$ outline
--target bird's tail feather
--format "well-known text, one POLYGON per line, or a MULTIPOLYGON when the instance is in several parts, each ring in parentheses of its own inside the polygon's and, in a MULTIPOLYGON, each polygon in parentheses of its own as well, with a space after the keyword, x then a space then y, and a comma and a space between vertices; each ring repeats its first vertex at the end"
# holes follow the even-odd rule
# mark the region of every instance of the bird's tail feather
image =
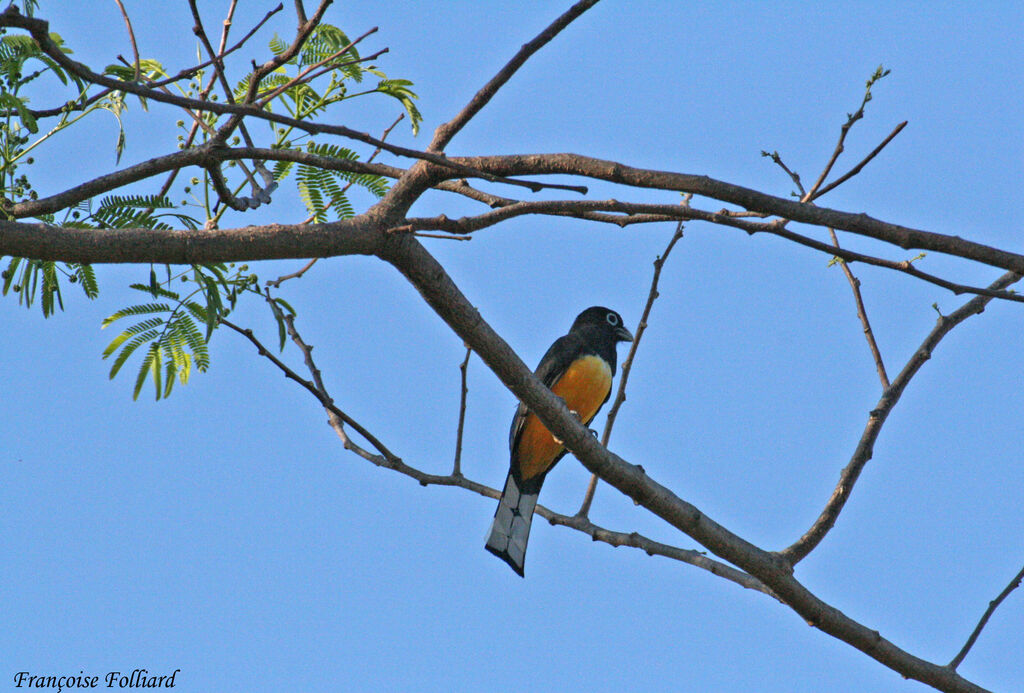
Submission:
POLYGON ((507 562, 517 574, 523 577, 525 556, 534 509, 538 498, 538 493, 522 493, 510 471, 503 491, 485 547, 490 552, 507 562))

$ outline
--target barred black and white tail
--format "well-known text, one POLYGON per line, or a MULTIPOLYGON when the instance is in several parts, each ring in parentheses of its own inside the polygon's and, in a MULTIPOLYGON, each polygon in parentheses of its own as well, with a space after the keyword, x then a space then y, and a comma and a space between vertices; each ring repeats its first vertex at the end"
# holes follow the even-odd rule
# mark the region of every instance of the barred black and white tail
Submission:
POLYGON ((509 472, 485 548, 508 563, 516 573, 523 577, 525 556, 534 509, 538 498, 538 492, 522 493, 513 476, 509 472))

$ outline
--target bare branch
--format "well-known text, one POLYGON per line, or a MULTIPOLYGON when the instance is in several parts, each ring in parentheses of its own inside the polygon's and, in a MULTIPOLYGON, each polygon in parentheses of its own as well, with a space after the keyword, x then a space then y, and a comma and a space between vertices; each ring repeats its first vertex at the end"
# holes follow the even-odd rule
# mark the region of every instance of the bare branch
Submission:
POLYGON ((268 280, 265 286, 279 288, 284 281, 301 277, 316 264, 319 258, 313 258, 307 262, 304 266, 295 272, 283 275, 274 280, 268 280))
MULTIPOLYGON (((329 423, 338 434, 345 448, 378 466, 393 470, 416 480, 421 486, 436 485, 460 487, 496 500, 501 495, 497 490, 465 477, 456 469, 451 475, 435 475, 424 472, 403 462, 367 431, 336 406, 323 384, 319 370, 312 361, 311 348, 303 342, 295 330, 293 321, 289 315, 287 325, 290 334, 303 353, 313 378, 313 382, 302 378, 279 359, 257 339, 251 329, 242 328, 225 319, 220 320, 223 324, 242 335, 257 347, 259 355, 266 358, 292 380, 312 394, 330 414, 329 423), (381 454, 371 453, 358 445, 345 433, 342 424, 347 424, 373 445, 381 454)), ((645 551, 649 555, 658 555, 699 567, 748 589, 753 589, 775 597, 771 591, 755 578, 698 552, 654 541, 636 532, 627 533, 608 530, 582 518, 557 513, 539 504, 535 511, 553 525, 571 528, 612 546, 628 546, 645 551)), ((466 364, 471 351, 467 350, 466 364)))
MULTIPOLYGON (((617 392, 608 414, 600 443, 607 448, 614 424, 619 410, 626 399, 626 387, 635 357, 642 337, 646 331, 650 314, 654 301, 659 297, 658 284, 663 266, 675 244, 682 238, 684 229, 683 223, 679 222, 666 248, 653 262, 654 271, 648 296, 626 358, 623 362, 617 392)), ((591 477, 582 504, 576 515, 583 518, 588 516, 596 489, 598 478, 596 474, 591 477)))
POLYGON ((452 476, 462 476, 461 467, 461 458, 464 427, 468 389, 467 383, 468 365, 472 352, 471 348, 467 347, 465 357, 459 367, 461 376, 460 403, 457 428, 457 434, 453 467, 452 476))
POLYGON ((907 121, 903 121, 871 152, 855 166, 849 171, 816 192, 812 199, 816 199, 829 192, 859 173, 864 167, 868 163, 889 144, 896 135, 898 135, 907 124, 907 121))
POLYGON ((793 171, 782 161, 781 157, 777 151, 769 152, 762 150, 761 154, 762 156, 771 158, 773 162, 783 169, 795 184, 796 185, 802 199, 804 199, 806 192, 803 187, 800 177, 797 173, 793 171))
POLYGON ((570 516, 557 514, 538 504, 535 512, 545 518, 551 525, 568 527, 587 534, 595 541, 601 541, 615 547, 626 546, 637 548, 652 556, 659 555, 698 567, 746 588, 758 591, 778 599, 765 585, 755 578, 722 562, 712 559, 700 552, 680 548, 654 541, 636 532, 629 533, 610 531, 592 523, 588 518, 577 515, 570 516))
MULTIPOLYGON (((890 73, 880 65, 875 72, 867 81, 861 104, 854 113, 848 114, 848 118, 841 128, 839 137, 833 153, 820 175, 811 188, 802 198, 801 202, 811 201, 820 196, 818 190, 831 171, 834 165, 844 150, 844 145, 848 132, 855 123, 863 117, 866 105, 872 98, 872 88, 876 82, 890 73)), ((893 138, 903 126, 900 126, 881 146, 864 161, 865 164, 893 138)), ((843 181, 838 181, 832 188, 843 181)))
POLYGON ((656 223, 678 220, 697 220, 741 229, 750 234, 769 233, 842 259, 848 262, 861 262, 901 272, 944 288, 957 295, 968 293, 990 296, 1016 302, 1024 302, 1024 296, 1004 291, 998 291, 956 283, 919 270, 909 261, 891 261, 836 247, 785 229, 786 219, 765 223, 751 222, 727 211, 711 212, 686 205, 646 204, 622 202, 616 200, 596 201, 552 201, 524 202, 480 194, 466 184, 444 183, 437 188, 466 195, 498 208, 481 215, 451 219, 444 215, 430 218, 409 218, 406 224, 392 230, 409 232, 421 229, 440 229, 455 234, 471 233, 516 216, 531 214, 542 214, 571 217, 615 224, 621 227, 639 223, 656 223), (593 210, 608 210, 622 213, 614 215, 602 215, 593 210))
MULTIPOLYGON (((889 389, 890 383, 883 360, 867 315, 860 289, 860 280, 854 276, 846 261, 838 260, 852 290, 857 310, 858 317, 861 323, 865 337, 872 355, 883 390, 889 389)), ((838 239, 833 229, 829 229, 832 241, 835 247, 839 247, 838 239)))
POLYGON ((479 157, 452 157, 453 161, 503 176, 522 175, 572 174, 635 187, 675 191, 709 197, 745 208, 816 226, 829 227, 873 238, 907 249, 929 250, 962 257, 1007 270, 1024 272, 1024 256, 960 238, 885 222, 863 214, 855 214, 785 199, 704 176, 636 168, 619 163, 581 155, 563 154, 531 154, 479 157))
POLYGON ((124 6, 121 0, 115 0, 124 21, 126 25, 134 57, 134 70, 135 68, 134 80, 139 81, 141 77, 141 60, 136 40, 130 19, 124 6))
POLYGON ((574 20, 595 4, 599 0, 580 0, 528 43, 524 44, 514 57, 488 82, 452 120, 438 127, 427 151, 442 152, 450 141, 490 100, 497 92, 530 57, 555 37, 574 20))
MULTIPOLYGON (((884 391, 875 408, 871 411, 864 432, 849 462, 841 473, 839 481, 821 514, 812 526, 800 539, 779 553, 785 560, 794 565, 808 555, 820 542, 833 526, 849 497, 863 468, 872 457, 874 444, 889 414, 914 376, 931 355, 941 340, 956 326, 972 316, 982 313, 992 297, 986 296, 976 296, 948 316, 939 316, 937 323, 889 387, 884 391)), ((989 286, 991 290, 1003 289, 1020 280, 1022 275, 1009 272, 1000 277, 989 286)))
MULTIPOLYGON (((276 366, 290 379, 299 384, 317 398, 330 415, 350 426, 379 451, 380 455, 374 455, 354 443, 347 435, 342 436, 346 449, 352 450, 364 458, 379 464, 390 464, 401 463, 401 459, 396 456, 373 435, 334 404, 333 400, 323 388, 322 382, 315 383, 302 378, 279 359, 257 339, 251 329, 243 328, 223 318, 219 322, 245 337, 257 347, 258 353, 276 366)), ((319 379, 319 371, 313 366, 315 378, 319 379)), ((306 354, 311 360, 307 347, 306 354)))
POLYGON ((728 530, 651 478, 639 467, 626 462, 600 444, 568 409, 563 400, 550 392, 491 327, 455 285, 442 267, 410 234, 390 236, 379 256, 394 265, 415 287, 424 299, 466 344, 471 347, 499 378, 588 469, 642 506, 692 538, 718 556, 758 579, 780 599, 810 624, 862 651, 895 671, 946 691, 983 691, 948 668, 915 657, 816 597, 793 577, 790 566, 779 556, 756 547, 728 530))
POLYGON ((995 599, 991 601, 988 607, 979 622, 963 647, 960 651, 953 659, 948 666, 955 670, 960 664, 973 646, 984 627, 995 610, 1010 593, 1019 587, 1024 579, 1024 567, 1018 573, 995 599))
POLYGON ((297 17, 299 25, 307 23, 307 19, 306 14, 302 0, 294 0, 294 3, 297 17))

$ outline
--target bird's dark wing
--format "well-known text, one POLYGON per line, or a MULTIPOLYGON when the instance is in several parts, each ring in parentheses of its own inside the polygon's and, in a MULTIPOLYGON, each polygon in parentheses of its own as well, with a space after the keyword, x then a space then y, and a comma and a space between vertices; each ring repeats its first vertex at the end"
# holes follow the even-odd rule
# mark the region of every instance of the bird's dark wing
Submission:
MULTIPOLYGON (((539 365, 535 371, 535 375, 550 389, 561 375, 565 373, 571 363, 585 350, 586 344, 580 336, 574 333, 569 333, 555 341, 543 356, 539 365)), ((519 403, 510 429, 509 444, 510 451, 514 450, 516 441, 521 433, 527 417, 528 409, 524 404, 519 403)))

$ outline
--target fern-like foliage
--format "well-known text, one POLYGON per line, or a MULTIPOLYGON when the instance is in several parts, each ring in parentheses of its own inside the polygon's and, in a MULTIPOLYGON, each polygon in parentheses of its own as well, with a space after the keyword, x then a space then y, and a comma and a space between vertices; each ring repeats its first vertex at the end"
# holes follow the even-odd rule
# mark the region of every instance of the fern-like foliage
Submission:
MULTIPOLYGON (((187 383, 194 371, 204 372, 210 365, 209 341, 224 317, 230 314, 244 295, 256 295, 265 300, 277 325, 280 348, 285 347, 288 321, 296 312, 285 300, 259 292, 259 279, 244 265, 214 263, 184 267, 150 266, 148 282, 129 285, 146 298, 120 309, 102 322, 104 328, 117 324, 118 332, 103 351, 102 358, 110 360, 110 379, 124 372, 129 361, 137 363, 132 396, 137 399, 147 382, 152 382, 158 400, 170 395, 175 383, 187 383)), ((60 68, 28 35, 10 35, 0 26, 0 198, 8 205, 37 197, 27 176, 18 169, 35 147, 92 112, 107 112, 118 121, 118 135, 114 150, 119 159, 127 143, 121 120, 131 95, 115 88, 96 95, 77 77, 60 68), (20 89, 45 73, 53 76, 72 92, 56 126, 44 134, 20 89)), ((324 119, 327 109, 359 96, 381 93, 401 103, 416 133, 421 120, 409 80, 390 79, 374 66, 362 61, 359 50, 339 27, 323 24, 316 27, 296 55, 260 81, 257 99, 266 110, 286 112, 296 120, 324 119), (375 86, 364 85, 370 75, 380 79, 375 86)), ((214 175, 210 170, 202 171, 183 186, 184 200, 178 204, 164 195, 123 193, 81 201, 57 214, 49 213, 38 217, 45 223, 84 229, 143 228, 165 230, 176 228, 203 229, 221 225, 224 215, 240 210, 227 196, 241 196, 246 188, 260 185, 249 168, 230 162, 214 175)), ((378 199, 387 193, 390 183, 382 177, 290 162, 273 162, 274 183, 293 174, 300 196, 313 219, 320 222, 353 217, 357 211, 348 193, 354 185, 378 199)), ((64 307, 63 288, 76 283, 88 299, 99 293, 96 271, 88 264, 9 258, 0 276, 0 291, 16 293, 22 306, 40 305, 45 317, 64 307)), ((284 124, 271 123, 271 147, 304 151, 329 160, 357 161, 360 157, 355 150, 317 141, 315 136, 284 124)), ((124 82, 144 82, 168 76, 161 63, 145 58, 136 65, 108 65, 102 72, 124 82)), ((205 127, 190 131, 183 118, 176 125, 187 133, 178 137, 180 146, 201 146, 222 118, 214 112, 198 114, 205 127)), ((211 76, 201 69, 189 75, 187 84, 171 84, 189 97, 210 87, 211 76)), ((256 174, 263 177, 262 195, 247 199, 265 203, 276 185, 266 177, 265 162, 254 162, 256 174)), ((238 102, 248 95, 253 74, 240 78, 232 89, 238 102)), ((269 46, 276 56, 285 52, 290 44, 275 35, 269 46)), ((58 34, 50 37, 69 54, 58 34)))
MULTIPOLYGON (((169 396, 176 380, 183 384, 188 382, 193 366, 200 371, 205 371, 209 365, 207 342, 197 325, 197 319, 206 323, 207 315, 206 308, 196 302, 183 299, 178 293, 156 287, 155 294, 170 301, 138 304, 121 309, 103 321, 103 328, 125 318, 137 318, 136 322, 125 329, 113 339, 103 352, 103 359, 114 357, 109 376, 113 380, 129 358, 141 347, 148 344, 136 377, 132 398, 137 399, 148 377, 152 377, 157 399, 169 396)), ((153 295, 154 288, 147 285, 134 284, 131 288, 153 295)))
POLYGON ((0 274, 0 290, 5 297, 9 292, 17 293, 19 305, 30 308, 38 301, 45 318, 53 315, 57 308, 64 309, 63 298, 61 291, 60 278, 63 277, 71 283, 80 283, 86 298, 93 299, 98 296, 99 290, 94 270, 90 265, 78 263, 61 263, 15 257, 11 257, 7 267, 0 274))
MULTIPOLYGON (((357 185, 365 189, 379 199, 385 195, 388 189, 388 181, 382 177, 370 174, 360 174, 297 164, 296 182, 300 196, 315 221, 321 223, 327 221, 327 211, 332 210, 337 219, 349 218, 355 214, 354 209, 345 192, 352 185, 357 185)), ((307 152, 325 157, 346 160, 354 160, 358 158, 355 152, 337 145, 322 143, 309 143, 306 148, 307 152)))
POLYGON ((137 399, 147 380, 152 380, 157 400, 171 395, 175 382, 187 383, 194 368, 202 373, 209 367, 210 359, 207 345, 221 317, 226 316, 235 306, 242 293, 255 291, 258 279, 247 271, 247 266, 236 267, 223 264, 193 265, 184 272, 174 276, 169 266, 165 266, 166 281, 158 281, 156 269, 151 267, 149 284, 130 284, 131 289, 147 294, 149 301, 125 307, 105 319, 101 326, 105 328, 121 320, 132 319, 131 324, 115 337, 102 353, 104 359, 113 357, 109 378, 115 378, 132 355, 146 346, 135 380, 133 398, 137 399), (188 285, 189 291, 183 294, 166 287, 176 280, 188 285))

